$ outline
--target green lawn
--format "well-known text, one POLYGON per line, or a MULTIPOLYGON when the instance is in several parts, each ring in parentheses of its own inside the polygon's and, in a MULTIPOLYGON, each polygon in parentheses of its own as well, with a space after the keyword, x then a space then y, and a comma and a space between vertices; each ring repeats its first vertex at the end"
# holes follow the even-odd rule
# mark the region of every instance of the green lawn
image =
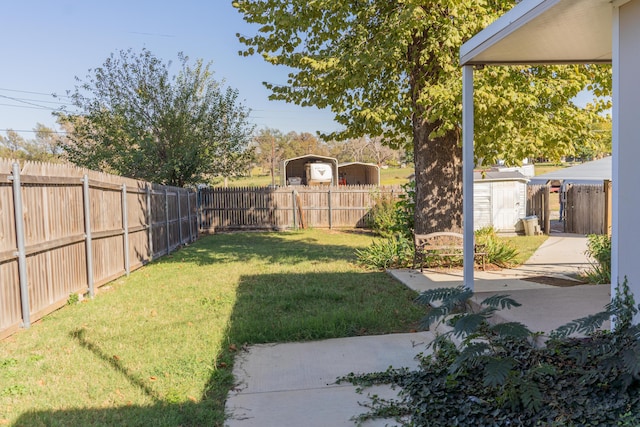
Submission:
POLYGON ((24 330, 0 342, 0 425, 33 426, 114 426, 214 426, 223 424, 225 396, 233 383, 231 372, 234 357, 245 344, 310 340, 368 334, 412 331, 424 312, 412 303, 416 294, 381 272, 368 272, 354 265, 354 250, 369 245, 373 237, 362 232, 309 230, 303 232, 222 234, 205 237, 176 253, 144 267, 100 289, 95 299, 67 306, 24 330))

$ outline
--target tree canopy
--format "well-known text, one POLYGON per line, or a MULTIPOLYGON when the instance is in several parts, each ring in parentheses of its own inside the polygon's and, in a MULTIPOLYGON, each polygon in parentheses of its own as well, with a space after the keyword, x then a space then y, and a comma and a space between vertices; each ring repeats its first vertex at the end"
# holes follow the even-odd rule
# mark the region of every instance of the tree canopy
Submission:
POLYGON ((164 184, 180 186, 207 182, 216 177, 232 177, 246 172, 253 154, 249 147, 252 129, 247 120, 250 111, 238 102, 238 92, 213 79, 211 65, 198 60, 191 64, 186 56, 179 54, 178 72, 171 74, 172 62, 164 63, 144 48, 139 54, 129 50, 112 53, 101 67, 91 70, 85 80, 78 79, 78 84, 70 95, 76 110, 72 112, 64 110, 59 113, 59 121, 70 130, 64 148, 69 160, 80 166, 164 184))
POLYGON ((10 129, 5 132, 5 136, 0 135, 0 157, 11 158, 20 160, 54 162, 61 162, 61 147, 64 137, 59 133, 47 127, 40 123, 37 123, 33 131, 36 137, 27 139, 18 133, 10 129))
MULTIPOLYGON (((462 81, 458 54, 462 44, 515 4, 515 0, 452 0, 439 2, 370 0, 366 1, 294 0, 237 0, 232 3, 243 15, 246 22, 258 24, 256 35, 237 35, 246 46, 243 55, 261 54, 267 62, 291 68, 287 81, 280 84, 266 83, 274 99, 331 109, 345 130, 324 136, 327 140, 382 136, 387 143, 394 146, 412 145, 416 176, 416 231, 423 232, 461 229, 462 224, 461 111, 462 81)), ((608 88, 608 68, 572 65, 549 67, 489 67, 476 73, 476 154, 478 162, 490 164, 499 159, 513 165, 530 156, 557 158, 575 151, 575 141, 591 137, 589 125, 605 104, 597 104, 587 109, 578 108, 571 100, 583 89, 590 88, 602 96, 608 88)))

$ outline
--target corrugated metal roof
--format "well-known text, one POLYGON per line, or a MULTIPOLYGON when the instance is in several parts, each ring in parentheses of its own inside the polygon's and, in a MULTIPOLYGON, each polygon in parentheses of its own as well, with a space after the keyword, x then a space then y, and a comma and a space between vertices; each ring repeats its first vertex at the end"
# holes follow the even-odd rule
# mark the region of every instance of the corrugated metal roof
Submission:
POLYGON ((524 0, 485 29, 463 44, 460 51, 460 65, 489 64, 610 63, 612 58, 612 14, 613 8, 611 0, 524 0))
POLYGON ((595 181, 612 180, 612 157, 605 157, 605 158, 558 170, 544 174, 535 177, 536 180, 560 180, 583 181, 595 181))

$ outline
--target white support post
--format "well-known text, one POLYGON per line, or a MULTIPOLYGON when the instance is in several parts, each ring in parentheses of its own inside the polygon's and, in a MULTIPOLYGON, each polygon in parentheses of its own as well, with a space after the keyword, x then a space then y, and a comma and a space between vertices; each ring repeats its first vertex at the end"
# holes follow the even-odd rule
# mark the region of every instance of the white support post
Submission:
MULTIPOLYGON (((619 198, 619 166, 620 105, 618 101, 620 98, 620 12, 620 8, 614 5, 612 20, 612 127, 612 214, 611 247, 611 299, 615 298, 617 291, 617 285, 619 278, 619 269, 618 265, 619 255, 619 229, 618 218, 619 206, 618 202, 619 198)), ((612 322, 612 329, 614 325, 612 322)))
POLYGON ((463 157, 462 162, 463 174, 463 274, 464 286, 472 291, 474 290, 474 234, 473 211, 473 180, 474 158, 474 112, 473 103, 474 99, 473 82, 473 66, 466 65, 462 67, 463 79, 463 95, 462 99, 463 105, 462 125, 463 147, 463 157))

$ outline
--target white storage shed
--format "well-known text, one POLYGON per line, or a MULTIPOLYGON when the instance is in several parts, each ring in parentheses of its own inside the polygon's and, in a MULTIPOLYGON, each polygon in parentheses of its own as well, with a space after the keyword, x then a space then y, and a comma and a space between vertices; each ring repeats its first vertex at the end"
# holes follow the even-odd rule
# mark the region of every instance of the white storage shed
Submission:
POLYGON ((514 171, 501 172, 496 171, 474 172, 474 230, 490 226, 499 232, 515 232, 521 228, 521 219, 526 216, 527 185, 528 180, 522 173, 514 171))

